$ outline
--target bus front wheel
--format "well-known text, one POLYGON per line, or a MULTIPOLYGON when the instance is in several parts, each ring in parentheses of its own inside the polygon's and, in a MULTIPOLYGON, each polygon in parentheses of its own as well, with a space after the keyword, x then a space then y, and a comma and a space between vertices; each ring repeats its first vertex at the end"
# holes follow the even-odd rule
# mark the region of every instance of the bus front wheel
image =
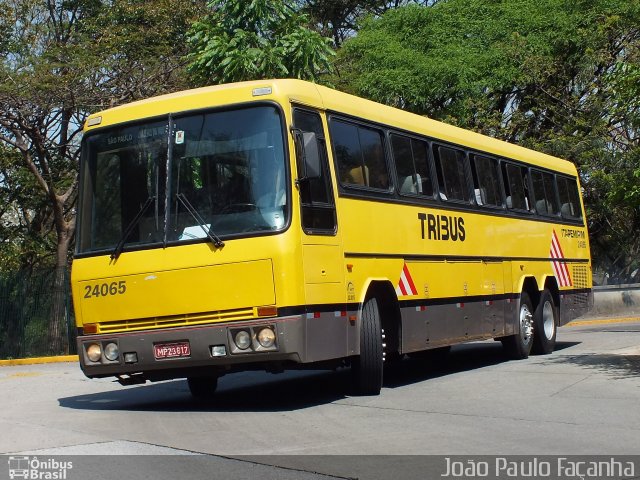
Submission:
POLYGON ((352 360, 352 365, 351 367, 355 389, 357 394, 362 395, 379 395, 383 381, 383 350, 382 333, 380 313, 376 298, 370 298, 365 303, 363 308, 361 317, 360 340, 360 355, 352 360))
POLYGON ((211 400, 214 396, 215 392, 217 388, 218 378, 209 376, 207 377, 188 377, 187 380, 188 386, 191 394, 194 399, 203 400, 211 400))
POLYGON ((532 303, 529 296, 526 292, 521 292, 520 304, 516 321, 516 334, 503 338, 502 342, 508 357, 512 359, 524 359, 528 357, 532 347, 534 334, 534 324, 532 303))
POLYGON ((532 349, 533 353, 538 354, 547 354, 552 353, 555 347, 557 326, 557 310, 552 296, 546 288, 541 294, 540 301, 534 313, 534 341, 532 349))

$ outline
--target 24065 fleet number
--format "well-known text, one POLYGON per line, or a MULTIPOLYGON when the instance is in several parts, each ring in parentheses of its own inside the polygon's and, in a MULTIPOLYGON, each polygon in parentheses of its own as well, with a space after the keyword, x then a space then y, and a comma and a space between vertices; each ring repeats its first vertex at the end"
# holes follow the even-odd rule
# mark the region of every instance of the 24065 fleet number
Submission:
POLYGON ((93 297, 113 296, 114 295, 124 294, 127 288, 126 285, 126 281, 120 281, 116 282, 106 283, 97 284, 92 286, 88 285, 84 287, 85 291, 84 298, 90 299, 93 297))

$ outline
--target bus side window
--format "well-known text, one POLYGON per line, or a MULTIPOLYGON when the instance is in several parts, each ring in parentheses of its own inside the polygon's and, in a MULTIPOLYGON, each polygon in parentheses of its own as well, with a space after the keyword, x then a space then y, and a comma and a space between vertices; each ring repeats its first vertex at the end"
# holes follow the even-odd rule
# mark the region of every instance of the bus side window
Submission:
POLYGON ((557 181, 558 190, 560 202, 560 211, 563 218, 572 219, 581 219, 582 217, 579 199, 579 194, 576 180, 558 176, 557 181))
POLYGON ((365 186, 368 185, 368 173, 362 164, 360 148, 357 129, 355 125, 333 120, 330 128, 333 147, 338 166, 338 176, 341 184, 345 184, 365 186))
POLYGON ((545 214, 549 213, 544 193, 544 187, 542 181, 542 173, 538 171, 532 171, 532 179, 533 191, 536 201, 535 205, 535 209, 538 214, 545 214))
POLYGON ((408 194, 421 195, 429 197, 433 197, 433 187, 429 171, 428 152, 428 143, 423 141, 395 134, 391 134, 391 147, 396 167, 399 189, 400 194, 408 194))
POLYGON ((531 173, 532 177, 533 191, 535 199, 535 209, 538 214, 547 215, 557 215, 559 210, 555 192, 554 177, 552 174, 532 169, 531 173))
POLYGON ((367 187, 384 190, 388 190, 390 186, 389 177, 385 160, 382 131, 350 123, 336 119, 331 119, 330 128, 335 157, 337 162, 339 180, 342 185, 347 185, 367 187))
POLYGON ((526 211, 530 211, 531 202, 529 198, 528 190, 527 169, 510 163, 502 163, 503 173, 503 178, 506 195, 506 204, 508 209, 513 209, 526 211))
POLYGON ((474 190, 476 202, 479 205, 499 207, 503 205, 502 194, 500 187, 499 173, 497 160, 490 157, 475 154, 470 156, 473 168, 474 190))
POLYGON ((543 183, 545 191, 545 195, 547 202, 551 205, 550 209, 550 213, 556 215, 560 213, 560 208, 556 191, 556 186, 555 177, 553 174, 545 172, 543 175, 543 183))
POLYGON ((425 196, 432 197, 434 196, 434 192, 428 150, 429 152, 429 144, 426 142, 412 139, 411 144, 412 146, 413 156, 420 193, 425 196))
POLYGON ((363 161, 365 168, 369 173, 369 186, 375 188, 388 190, 390 183, 384 153, 382 133, 376 130, 359 127, 358 129, 363 157, 363 161))
POLYGON ((433 150, 438 178, 439 190, 441 199, 446 200, 469 201, 469 190, 466 178, 465 169, 465 153, 461 150, 459 150, 434 144, 433 150))

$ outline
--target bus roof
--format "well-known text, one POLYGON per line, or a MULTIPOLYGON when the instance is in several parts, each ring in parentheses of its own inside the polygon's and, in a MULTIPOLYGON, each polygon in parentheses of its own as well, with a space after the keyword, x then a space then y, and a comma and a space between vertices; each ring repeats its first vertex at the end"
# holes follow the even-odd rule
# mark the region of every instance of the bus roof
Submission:
POLYGON ((85 124, 85 132, 121 123, 165 115, 234 104, 271 100, 284 105, 295 103, 358 118, 495 155, 529 163, 575 176, 576 172, 574 164, 565 160, 428 118, 332 89, 301 80, 291 79, 277 79, 233 83, 182 91, 155 97, 115 107, 89 116, 85 124))

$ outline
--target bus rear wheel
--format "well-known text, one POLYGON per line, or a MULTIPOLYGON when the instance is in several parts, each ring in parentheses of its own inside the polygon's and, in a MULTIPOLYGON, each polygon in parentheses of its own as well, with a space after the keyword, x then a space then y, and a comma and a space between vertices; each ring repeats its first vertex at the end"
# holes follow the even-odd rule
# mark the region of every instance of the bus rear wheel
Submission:
POLYGON ((509 358, 518 360, 527 358, 530 354, 533 342, 534 332, 534 324, 532 303, 529 296, 526 292, 522 292, 521 294, 515 334, 501 339, 506 353, 509 358))
POLYGON ((360 340, 360 355, 352 360, 351 370, 356 394, 363 395, 379 395, 383 381, 383 352, 382 333, 380 313, 376 298, 370 298, 365 303, 363 308, 361 317, 360 340))
POLYGON ((201 376, 197 377, 188 377, 187 381, 190 392, 193 398, 199 400, 209 400, 213 399, 216 389, 217 389, 218 377, 214 376, 208 376, 204 377, 201 376))
POLYGON ((555 347, 557 328, 557 309, 554 303, 553 296, 546 288, 541 294, 540 301, 534 313, 534 339, 532 352, 536 354, 547 354, 552 353, 555 347))

